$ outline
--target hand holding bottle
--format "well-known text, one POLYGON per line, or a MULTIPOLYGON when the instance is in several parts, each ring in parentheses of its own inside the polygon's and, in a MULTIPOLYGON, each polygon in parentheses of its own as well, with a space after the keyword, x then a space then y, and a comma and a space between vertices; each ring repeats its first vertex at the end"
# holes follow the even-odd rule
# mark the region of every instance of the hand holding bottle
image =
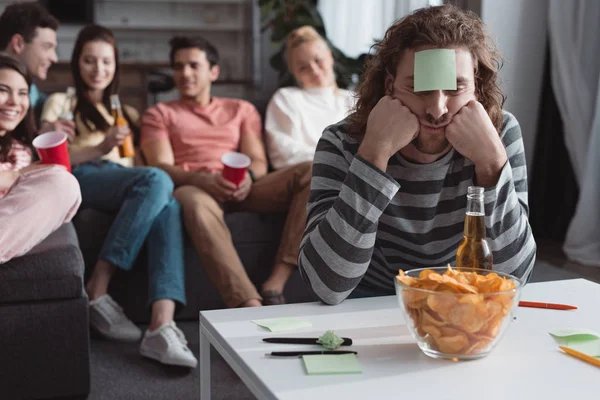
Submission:
POLYGON ((105 135, 105 139, 99 146, 103 154, 107 154, 116 146, 120 146, 123 144, 127 137, 130 137, 130 130, 128 126, 116 126, 116 125, 109 128, 105 135))
POLYGON ((129 133, 123 139, 119 144, 119 153, 121 158, 131 157, 135 156, 135 152, 133 140, 129 127, 128 123, 123 114, 120 101, 118 96, 119 95, 115 94, 110 96, 111 104, 111 112, 114 119, 114 126, 121 128, 126 128, 129 133))

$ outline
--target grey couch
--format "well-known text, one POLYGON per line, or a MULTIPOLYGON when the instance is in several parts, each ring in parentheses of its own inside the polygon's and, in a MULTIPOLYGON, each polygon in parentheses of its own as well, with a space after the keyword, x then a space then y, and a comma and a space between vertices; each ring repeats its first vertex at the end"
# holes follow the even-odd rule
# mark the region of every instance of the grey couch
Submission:
MULTIPOLYGON (((226 215, 226 222, 231 232, 234 244, 251 280, 259 288, 269 275, 278 246, 286 215, 281 214, 231 213, 226 215)), ((145 247, 143 247, 132 270, 128 272, 118 271, 110 283, 109 292, 124 309, 127 316, 137 323, 148 323, 150 314, 147 304, 147 277, 146 266, 148 262, 145 247)), ((220 296, 205 274, 194 248, 186 237, 185 254, 185 263, 187 306, 176 316, 176 320, 197 320, 199 310, 224 308, 225 306, 220 296)), ((84 210, 79 212, 74 220, 88 273, 95 262, 101 246, 114 217, 92 210, 84 210)), ((314 301, 314 298, 296 270, 286 287, 284 294, 288 303, 314 301)))
POLYGON ((73 224, 66 224, 25 255, 0 265, 0 399, 29 399, 63 397, 86 397, 90 389, 89 333, 88 324, 88 299, 83 288, 84 265, 73 224))

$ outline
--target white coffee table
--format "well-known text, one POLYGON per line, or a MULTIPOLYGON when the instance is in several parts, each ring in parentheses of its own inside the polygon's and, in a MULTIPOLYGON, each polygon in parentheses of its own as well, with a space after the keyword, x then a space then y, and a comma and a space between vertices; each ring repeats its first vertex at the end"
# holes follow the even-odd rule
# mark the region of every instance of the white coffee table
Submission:
POLYGON ((560 328, 581 328, 600 332, 600 285, 581 279, 528 284, 523 292, 522 300, 551 302, 578 305, 577 311, 561 311, 526 308, 517 308, 516 318, 495 350, 487 357, 480 360, 457 363, 432 359, 422 354, 407 329, 395 296, 348 300, 337 306, 310 303, 254 308, 206 311, 200 312, 200 350, 201 400, 210 399, 210 346, 214 346, 257 398, 294 400, 339 399, 462 399, 484 400, 497 399, 599 399, 596 383, 600 381, 600 369, 562 353, 547 331, 560 328), (306 374, 301 358, 277 359, 264 356, 267 352, 279 350, 309 350, 312 346, 262 343, 262 337, 286 336, 316 337, 333 328, 338 335, 353 338, 354 344, 351 349, 357 351, 363 374, 312 376, 306 374), (313 327, 275 333, 268 332, 249 321, 277 317, 294 317, 312 322, 313 327))

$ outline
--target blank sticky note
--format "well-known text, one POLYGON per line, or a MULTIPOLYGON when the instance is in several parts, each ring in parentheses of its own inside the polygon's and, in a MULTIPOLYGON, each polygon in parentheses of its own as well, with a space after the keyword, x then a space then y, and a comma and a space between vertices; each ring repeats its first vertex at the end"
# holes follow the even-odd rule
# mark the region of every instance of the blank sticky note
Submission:
POLYGON ((437 90, 456 90, 456 52, 452 49, 433 49, 421 51, 415 53, 414 71, 414 92, 437 90))
POLYGON ((589 330, 573 329, 561 329, 548 332, 559 344, 573 349, 593 357, 600 357, 600 334, 589 330))
POLYGON ((355 354, 344 354, 340 355, 307 355, 303 356, 303 359, 308 375, 346 374, 360 374, 362 371, 358 360, 355 354))
POLYGON ((312 323, 308 321, 304 321, 293 318, 275 318, 271 319, 253 320, 252 322, 256 324, 273 332, 311 327, 312 323))

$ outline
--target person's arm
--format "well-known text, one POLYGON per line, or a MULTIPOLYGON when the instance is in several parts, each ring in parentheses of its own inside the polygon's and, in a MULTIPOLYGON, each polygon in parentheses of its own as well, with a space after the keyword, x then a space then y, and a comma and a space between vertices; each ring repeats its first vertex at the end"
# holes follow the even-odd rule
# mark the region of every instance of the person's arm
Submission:
POLYGON ((249 103, 245 102, 241 104, 244 108, 240 130, 241 131, 239 147, 239 151, 250 157, 251 163, 249 167, 253 172, 256 178, 264 176, 267 172, 267 163, 265 147, 262 137, 262 124, 260 115, 254 106, 249 103))
POLYGON ((195 186, 205 191, 214 197, 217 201, 222 202, 229 200, 237 188, 233 183, 229 182, 222 178, 221 174, 215 174, 193 171, 187 171, 182 168, 175 165, 174 153, 170 142, 167 124, 165 116, 156 106, 143 114, 141 125, 141 148, 148 165, 160 168, 169 174, 176 187, 186 185, 190 185, 195 186))
POLYGON ((508 114, 505 118, 506 123, 501 136, 502 141, 505 146, 508 159, 501 171, 496 185, 485 189, 484 194, 486 213, 486 223, 488 240, 493 253, 494 269, 511 273, 527 280, 534 266, 536 255, 536 245, 528 219, 528 189, 526 164, 524 148, 520 127, 514 116, 508 114))
POLYGON ((356 287, 368 269, 375 248, 379 219, 390 202, 400 188, 397 182, 387 174, 358 155, 350 161, 346 158, 340 133, 326 130, 319 142, 314 159, 310 195, 307 210, 307 223, 299 254, 298 266, 303 277, 318 297, 327 304, 337 304, 344 300, 356 287))
POLYGON ((184 185, 192 185, 198 172, 185 171, 184 169, 174 165, 174 157, 172 147, 168 139, 157 139, 150 141, 142 141, 141 149, 148 165, 160 168, 167 172, 173 181, 176 187, 184 185))
MULTIPOLYGON (((74 144, 69 147, 70 160, 72 165, 77 165, 99 159, 110 152, 116 145, 120 145, 129 132, 128 127, 111 127, 105 134, 105 138, 103 142, 95 146, 78 146, 74 144)), ((66 97, 65 93, 55 93, 49 97, 44 106, 41 117, 42 121, 42 129, 40 133, 44 131, 56 130, 65 132, 69 137, 71 142, 74 137, 74 125, 73 121, 67 121, 59 119, 66 97), (66 125, 72 125, 73 129, 70 133, 66 125)))
POLYGON ((67 134, 70 142, 75 138, 75 123, 69 120, 59 119, 60 114, 64 105, 67 96, 63 93, 55 93, 46 99, 40 116, 40 127, 39 134, 52 131, 60 131, 67 134))
POLYGON ((241 136, 240 145, 240 152, 245 154, 250 157, 251 163, 249 167, 253 172, 257 179, 267 174, 267 166, 266 155, 263 141, 259 135, 250 134, 246 134, 241 136))
POLYGON ((299 116, 294 113, 294 108, 289 103, 282 92, 278 91, 273 97, 269 103, 266 111, 265 122, 265 129, 269 159, 275 169, 279 169, 313 159, 314 155, 315 149, 304 141, 298 133, 300 121, 298 121, 299 116))

